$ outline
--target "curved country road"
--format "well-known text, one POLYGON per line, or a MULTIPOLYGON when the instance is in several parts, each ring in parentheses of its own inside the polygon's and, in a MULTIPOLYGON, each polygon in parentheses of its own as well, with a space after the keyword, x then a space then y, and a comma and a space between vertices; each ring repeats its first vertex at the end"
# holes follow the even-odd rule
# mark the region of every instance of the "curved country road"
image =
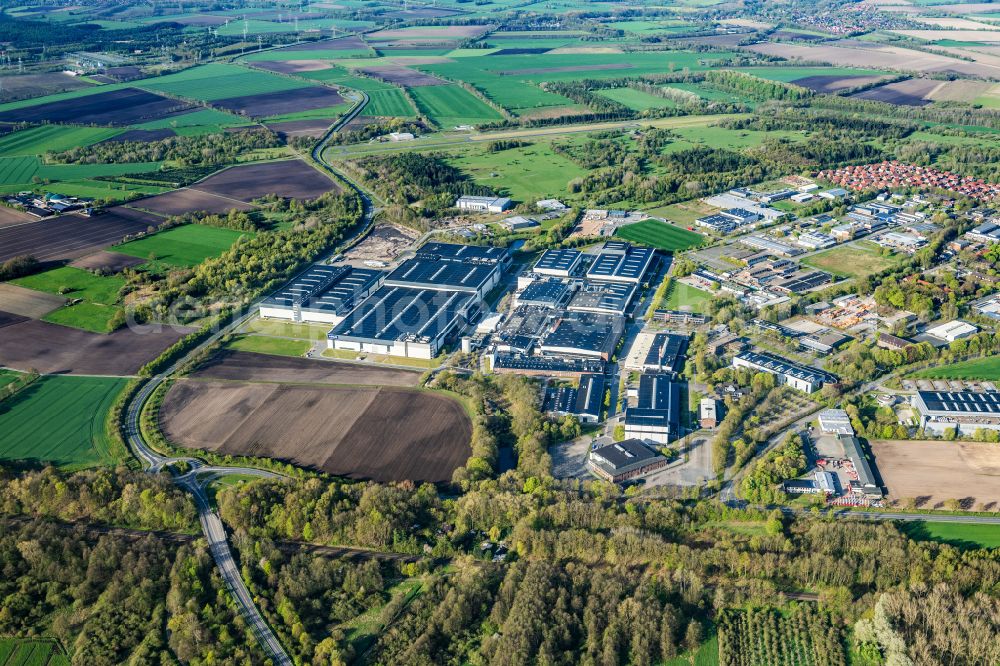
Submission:
MULTIPOLYGON (((164 456, 151 448, 145 440, 140 427, 142 408, 153 392, 185 362, 203 349, 217 342, 222 336, 244 324, 254 314, 257 303, 252 303, 246 312, 210 336, 163 372, 149 379, 128 403, 125 410, 124 431, 128 445, 150 473, 157 473, 174 464, 185 463, 191 467, 190 471, 174 476, 175 483, 192 495, 196 504, 202 529, 220 573, 246 621, 256 636, 262 649, 275 666, 291 666, 292 661, 257 607, 251 594, 244 582, 230 548, 224 524, 208 498, 205 487, 214 478, 228 474, 236 474, 275 478, 280 475, 256 468, 208 466, 196 458, 164 456)), ((330 128, 313 150, 312 157, 323 169, 355 191, 361 200, 363 208, 362 225, 342 245, 356 242, 366 235, 377 212, 369 195, 349 179, 336 171, 323 159, 322 152, 333 133, 357 116, 369 102, 368 94, 358 90, 361 96, 355 107, 330 128)))

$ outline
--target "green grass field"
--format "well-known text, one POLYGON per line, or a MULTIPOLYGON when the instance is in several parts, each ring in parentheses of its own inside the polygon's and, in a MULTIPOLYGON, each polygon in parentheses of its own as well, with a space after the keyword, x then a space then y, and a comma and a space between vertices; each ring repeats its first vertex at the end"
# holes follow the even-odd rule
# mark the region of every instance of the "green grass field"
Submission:
POLYGON ((22 374, 12 370, 0 369, 0 388, 16 381, 22 374))
POLYGON ((501 114, 458 85, 442 85, 411 88, 410 92, 419 110, 436 124, 445 129, 464 124, 474 125, 485 122, 502 119, 501 114))
POLYGON ((76 467, 116 463, 125 452, 113 451, 105 430, 105 418, 113 402, 126 383, 125 379, 111 378, 60 376, 45 376, 0 405, 0 459, 13 460, 35 460, 76 467))
POLYGON ((253 234, 221 228, 211 227, 194 224, 188 224, 159 232, 144 238, 122 244, 108 249, 140 258, 148 258, 174 266, 190 267, 198 264, 210 257, 218 256, 230 247, 241 236, 253 234))
POLYGON ((312 345, 306 340, 296 340, 258 335, 249 335, 235 338, 227 346, 232 349, 243 351, 285 356, 303 356, 312 345))
POLYGON ((910 537, 917 540, 932 540, 951 544, 963 548, 1000 548, 1000 525, 982 524, 971 524, 947 522, 937 522, 931 520, 904 523, 902 530, 910 537))
POLYGON ((49 151, 58 152, 77 147, 87 146, 107 139, 121 133, 122 129, 91 127, 79 127, 63 125, 44 125, 11 133, 0 138, 0 155, 7 157, 35 155, 41 155, 49 151))
POLYGON ((704 241, 704 237, 681 227, 676 226, 650 219, 619 228, 615 235, 623 239, 669 251, 684 250, 699 245, 704 241))
POLYGON ((898 264, 903 258, 898 255, 883 256, 877 246, 868 245, 861 243, 853 243, 849 245, 838 246, 803 259, 801 263, 830 273, 843 278, 853 278, 864 277, 884 271, 898 264))
POLYGON ((98 333, 110 333, 110 322, 120 308, 113 306, 87 302, 83 302, 65 306, 51 312, 42 319, 48 322, 98 333))
POLYGON ((246 327, 246 331, 279 337, 315 341, 326 341, 331 326, 327 324, 295 323, 287 321, 257 318, 248 323, 246 327))
POLYGON ((714 296, 710 293, 673 280, 664 299, 663 307, 667 309, 691 311, 701 313, 705 312, 708 303, 714 296))
POLYGON ((23 184, 27 185, 31 183, 33 178, 38 172, 40 168, 40 162, 38 158, 33 156, 18 157, 0 158, 0 185, 14 185, 23 184))
POLYGON ((69 666, 70 662, 68 658, 54 641, 14 638, 0 638, 0 666, 69 666))
POLYGON ((38 173, 41 178, 53 181, 68 181, 88 179, 100 177, 139 173, 150 173, 159 170, 162 163, 158 162, 145 162, 143 163, 94 164, 62 164, 42 165, 38 173))
POLYGON ((926 369, 913 374, 912 376, 917 378, 938 379, 973 380, 1000 381, 1000 357, 986 357, 926 369))
POLYGON ((472 176, 478 184, 490 187, 497 191, 505 191, 517 201, 533 201, 541 198, 556 197, 566 197, 569 180, 586 175, 587 171, 567 158, 554 152, 548 142, 539 142, 533 145, 492 153, 485 152, 485 147, 470 147, 459 153, 448 154, 447 161, 472 176))
POLYGON ((125 279, 115 276, 98 276, 86 270, 68 266, 64 266, 26 277, 13 280, 14 284, 36 290, 63 295, 69 298, 78 298, 107 305, 114 304, 118 299, 118 293, 126 283, 125 279))
POLYGON ((308 87, 307 82, 235 65, 213 63, 188 69, 177 73, 136 82, 134 85, 156 92, 160 92, 203 101, 212 101, 241 96, 285 91, 308 87))
POLYGON ((671 108, 676 106, 675 102, 638 90, 631 88, 622 87, 618 88, 611 88, 595 91, 602 96, 622 104, 630 109, 637 111, 644 111, 653 108, 671 108))

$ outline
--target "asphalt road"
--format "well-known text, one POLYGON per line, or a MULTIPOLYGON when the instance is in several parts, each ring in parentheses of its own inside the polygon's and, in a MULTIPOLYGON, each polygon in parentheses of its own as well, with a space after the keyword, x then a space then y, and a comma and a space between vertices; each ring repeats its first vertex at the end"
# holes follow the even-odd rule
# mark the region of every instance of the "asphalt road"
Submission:
MULTIPOLYGON (((192 470, 175 477, 175 482, 193 496, 199 512, 199 520, 220 574, 238 605, 242 615, 257 637, 262 648, 274 666, 291 666, 292 661, 258 609, 250 592, 244 582, 229 545, 224 525, 208 498, 205 487, 212 479, 228 474, 236 474, 266 477, 278 477, 275 473, 254 468, 208 466, 193 457, 175 458, 162 455, 151 448, 144 439, 140 427, 140 419, 143 406, 153 392, 189 358, 216 342, 225 334, 242 326, 256 312, 256 302, 240 316, 213 334, 162 373, 151 378, 137 393, 126 408, 125 429, 127 443, 149 472, 156 473, 175 463, 187 463, 192 470)), ((322 152, 332 133, 357 116, 368 102, 368 95, 361 91, 359 101, 352 111, 331 127, 313 151, 313 158, 335 178, 345 183, 359 195, 363 206, 363 225, 344 243, 351 243, 363 238, 371 227, 377 211, 369 195, 349 179, 334 170, 322 157, 322 152)))

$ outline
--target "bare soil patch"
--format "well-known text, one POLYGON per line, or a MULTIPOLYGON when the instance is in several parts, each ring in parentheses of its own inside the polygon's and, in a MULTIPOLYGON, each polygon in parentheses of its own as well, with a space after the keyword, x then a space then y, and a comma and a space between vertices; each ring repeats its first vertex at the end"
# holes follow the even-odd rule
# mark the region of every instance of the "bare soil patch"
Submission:
POLYGON ((846 76, 824 75, 822 76, 812 76, 792 81, 795 84, 819 93, 831 93, 846 89, 875 83, 887 77, 883 76, 846 76))
POLYGON ((3 88, 0 92, 0 102, 6 102, 43 96, 49 94, 74 90, 90 87, 92 84, 72 76, 57 71, 57 73, 30 74, 11 76, 5 76, 3 80, 3 88))
POLYGON ((349 36, 340 38, 316 41, 298 44, 284 48, 281 52, 304 52, 320 50, 351 50, 364 49, 368 48, 368 44, 361 38, 357 36, 349 36))
POLYGON ((304 72, 317 71, 329 69, 331 64, 328 60, 304 59, 302 60, 260 61, 252 63, 254 67, 278 73, 289 74, 304 72))
POLYGON ((38 291, 7 283, 0 283, 0 311, 18 315, 33 319, 39 319, 66 303, 66 298, 61 296, 38 291))
POLYGON ((227 213, 231 208, 243 211, 252 209, 253 205, 236 200, 223 197, 196 189, 184 188, 138 201, 130 205, 165 216, 179 215, 194 211, 202 211, 210 213, 227 213))
MULTIPOLYGON (((128 236, 162 224, 164 218, 123 207, 113 207, 100 214, 89 218, 79 215, 65 215, 49 220, 0 228, 0 262, 21 255, 31 255, 40 261, 56 261, 76 258, 113 244, 128 236)), ((158 196, 141 203, 151 202, 158 196)))
POLYGON ((792 40, 809 41, 822 41, 829 38, 824 36, 798 32, 794 31, 779 30, 773 33, 772 32, 772 37, 778 39, 792 40))
POLYGON ((888 440, 871 442, 876 466, 892 500, 914 498, 919 508, 942 508, 945 500, 958 499, 966 510, 991 506, 994 511, 1000 504, 1000 446, 990 443, 888 440))
MULTIPOLYGON (((142 366, 192 330, 188 328, 173 328, 154 326, 140 326, 122 329, 110 334, 98 334, 31 319, 25 319, 0 328, 0 365, 26 370, 34 367, 41 373, 54 374, 133 375, 142 366)), ((11 315, 0 313, 0 321, 11 315)))
POLYGON ((273 116, 336 106, 345 102, 337 91, 323 86, 309 87, 271 93, 248 95, 218 100, 214 105, 232 112, 257 117, 273 116))
POLYGON ((0 206, 0 228, 28 223, 37 221, 37 219, 23 212, 4 206, 0 206))
POLYGON ((409 87, 416 87, 445 85, 449 82, 425 73, 402 66, 389 66, 368 67, 359 69, 360 72, 393 84, 409 87))
POLYGON ((127 268, 142 264, 145 260, 140 258, 115 252, 104 250, 82 257, 70 263, 71 266, 87 270, 103 270, 117 273, 127 268))
POLYGON ((967 62, 953 57, 917 51, 900 47, 882 46, 863 48, 852 42, 841 41, 836 45, 811 45, 784 43, 762 43, 744 47, 749 50, 767 55, 814 62, 819 61, 841 66, 868 67, 876 65, 880 68, 913 72, 951 72, 981 77, 995 77, 1000 75, 1000 67, 979 63, 967 62))
POLYGON ((238 166, 226 169, 194 185, 190 189, 203 193, 249 202, 256 198, 269 194, 298 199, 312 199, 337 188, 334 182, 300 159, 280 161, 238 166))
POLYGON ((419 234, 413 230, 386 224, 381 224, 372 229, 365 239, 346 253, 345 258, 350 261, 376 261, 391 262, 412 244, 417 238, 419 234))
POLYGON ((987 93, 995 84, 983 81, 965 80, 954 80, 956 81, 939 82, 942 84, 928 95, 934 101, 949 101, 970 102, 978 97, 987 93))
POLYGON ((71 122, 75 124, 128 125, 177 115, 191 109, 191 105, 136 88, 121 89, 0 112, 0 121, 28 121, 71 122))
POLYGON ((421 375, 420 371, 386 368, 294 357, 287 357, 230 350, 223 350, 200 367, 192 376, 197 378, 265 382, 304 383, 411 387, 418 385, 421 375))
POLYGON ((144 76, 142 69, 137 66, 126 65, 126 66, 109 67, 103 70, 104 75, 117 81, 123 82, 141 78, 144 76))
POLYGON ((898 105, 915 106, 923 106, 930 103, 930 94, 941 85, 940 81, 916 78, 888 84, 863 91, 851 96, 856 98, 890 103, 898 105))
POLYGON ((161 425, 170 440, 187 447, 200 448, 227 454, 262 456, 286 460, 337 475, 383 481, 406 480, 439 482, 450 480, 451 473, 468 458, 471 426, 460 404, 446 397, 425 391, 390 388, 354 388, 196 380, 179 380, 168 392, 160 412, 161 425))
POLYGON ((629 69, 633 66, 629 63, 607 63, 603 64, 567 66, 555 67, 530 68, 502 71, 497 74, 506 75, 529 75, 540 74, 605 70, 629 69))

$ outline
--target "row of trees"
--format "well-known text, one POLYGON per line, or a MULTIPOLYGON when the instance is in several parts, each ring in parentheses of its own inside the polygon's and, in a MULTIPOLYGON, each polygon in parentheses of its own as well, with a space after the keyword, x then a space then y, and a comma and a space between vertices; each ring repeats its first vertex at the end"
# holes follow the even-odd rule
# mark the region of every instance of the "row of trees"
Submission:
POLYGON ((63 152, 48 153, 46 157, 48 161, 59 163, 92 164, 157 162, 169 160, 181 167, 200 165, 219 165, 236 163, 239 157, 255 150, 280 147, 283 142, 275 132, 262 127, 240 131, 194 136, 176 136, 154 141, 135 141, 103 142, 87 146, 79 146, 63 152))

